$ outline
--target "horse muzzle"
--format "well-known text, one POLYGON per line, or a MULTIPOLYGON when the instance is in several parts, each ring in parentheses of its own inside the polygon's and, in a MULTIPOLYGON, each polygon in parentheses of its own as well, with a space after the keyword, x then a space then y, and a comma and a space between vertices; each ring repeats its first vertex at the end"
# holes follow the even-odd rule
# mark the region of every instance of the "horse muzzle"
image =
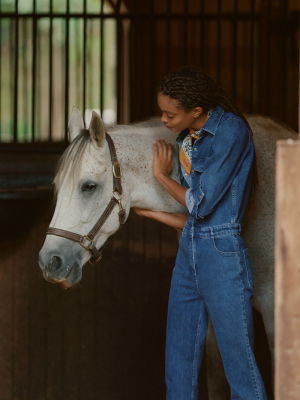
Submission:
POLYGON ((42 249, 39 256, 39 264, 44 276, 45 280, 52 283, 59 283, 61 287, 65 289, 71 287, 75 284, 79 282, 82 276, 82 267, 78 260, 70 258, 67 254, 64 258, 64 255, 53 252, 45 254, 42 249))

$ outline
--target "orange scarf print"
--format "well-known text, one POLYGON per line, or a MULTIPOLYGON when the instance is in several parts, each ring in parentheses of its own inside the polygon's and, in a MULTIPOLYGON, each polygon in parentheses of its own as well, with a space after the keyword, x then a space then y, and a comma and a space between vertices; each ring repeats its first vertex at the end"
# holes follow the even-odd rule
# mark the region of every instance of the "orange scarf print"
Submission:
POLYGON ((179 160, 186 172, 190 175, 191 169, 192 148, 194 141, 198 139, 200 131, 195 132, 194 128, 189 128, 189 135, 186 136, 183 141, 180 152, 179 156, 179 160))
MULTIPOLYGON (((192 150, 194 142, 200 137, 203 126, 200 130, 196 131, 194 129, 190 127, 189 130, 189 135, 187 135, 184 139, 180 150, 179 159, 180 162, 187 174, 190 175, 191 170, 192 150)), ((205 124, 213 112, 213 108, 207 112, 207 118, 205 124)))

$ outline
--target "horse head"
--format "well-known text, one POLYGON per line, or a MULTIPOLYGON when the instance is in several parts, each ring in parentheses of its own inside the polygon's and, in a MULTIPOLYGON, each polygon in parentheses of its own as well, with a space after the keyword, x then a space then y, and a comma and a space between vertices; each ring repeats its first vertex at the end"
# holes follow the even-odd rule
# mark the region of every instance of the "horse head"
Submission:
POLYGON ((67 288, 80 281, 82 274, 82 267, 91 257, 96 262, 103 246, 111 235, 117 231, 128 215, 130 206, 129 201, 129 196, 124 192, 120 183, 121 171, 120 166, 112 154, 113 142, 106 132, 100 116, 93 111, 89 129, 84 129, 84 121, 79 111, 74 106, 68 125, 69 130, 70 144, 60 160, 54 183, 57 195, 57 201, 54 215, 47 232, 47 236, 39 257, 39 265, 47 282, 60 283, 62 287, 67 288), (99 222, 99 217, 104 215, 103 219, 99 222), (108 137, 112 143, 109 143, 108 137))

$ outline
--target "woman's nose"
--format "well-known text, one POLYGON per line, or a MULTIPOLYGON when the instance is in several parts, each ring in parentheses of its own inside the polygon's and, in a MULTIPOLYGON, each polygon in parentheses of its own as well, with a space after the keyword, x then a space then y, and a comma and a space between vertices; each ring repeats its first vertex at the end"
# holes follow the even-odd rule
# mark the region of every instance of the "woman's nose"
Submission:
POLYGON ((162 122, 165 123, 167 122, 167 118, 163 115, 165 114, 162 114, 161 119, 162 122))

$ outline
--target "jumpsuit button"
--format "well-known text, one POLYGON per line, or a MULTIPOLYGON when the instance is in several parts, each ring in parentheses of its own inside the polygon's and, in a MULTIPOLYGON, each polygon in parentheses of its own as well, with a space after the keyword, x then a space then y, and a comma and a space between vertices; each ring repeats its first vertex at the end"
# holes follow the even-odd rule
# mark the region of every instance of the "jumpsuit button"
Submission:
POLYGON ((194 148, 195 151, 197 151, 197 148, 194 148))
POLYGON ((191 171, 194 172, 194 170, 191 171))
POLYGON ((201 195, 198 196, 200 200, 201 196, 201 195))

